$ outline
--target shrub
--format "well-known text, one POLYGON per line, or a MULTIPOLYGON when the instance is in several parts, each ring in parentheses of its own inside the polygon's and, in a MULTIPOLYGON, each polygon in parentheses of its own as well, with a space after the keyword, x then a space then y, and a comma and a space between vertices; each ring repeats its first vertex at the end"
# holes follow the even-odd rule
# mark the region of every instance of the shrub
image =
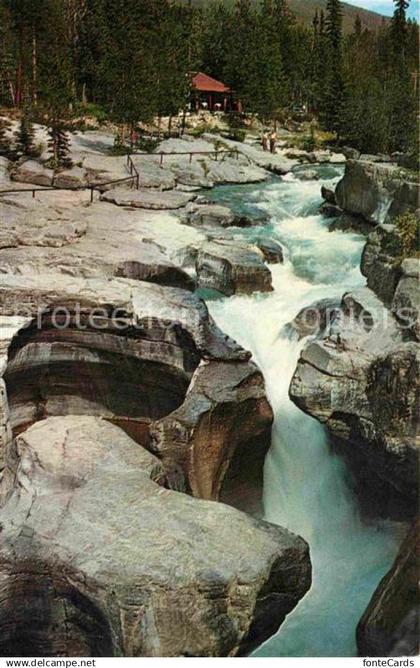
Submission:
POLYGON ((87 103, 78 109, 84 117, 89 116, 93 117, 97 120, 99 124, 105 123, 108 119, 108 115, 105 109, 99 105, 94 103, 87 103))
POLYGON ((136 141, 135 145, 135 149, 144 152, 149 153, 153 153, 157 148, 160 143, 158 139, 149 136, 140 136, 136 141))
POLYGON ((190 130, 189 134, 190 134, 195 137, 200 137, 205 133, 207 132, 212 133, 215 131, 212 125, 205 123, 201 123, 201 124, 190 130))
POLYGON ((395 219, 395 223, 398 237, 399 237, 400 251, 403 259, 409 257, 418 256, 419 252, 420 221, 417 215, 412 212, 406 212, 395 219))
POLYGON ((113 146, 108 149, 108 153, 112 156, 119 156, 126 155, 130 152, 130 148, 123 142, 119 133, 115 135, 113 146))
POLYGON ((236 128, 230 128, 226 136, 228 139, 239 142, 244 142, 246 137, 246 132, 244 129, 236 128))

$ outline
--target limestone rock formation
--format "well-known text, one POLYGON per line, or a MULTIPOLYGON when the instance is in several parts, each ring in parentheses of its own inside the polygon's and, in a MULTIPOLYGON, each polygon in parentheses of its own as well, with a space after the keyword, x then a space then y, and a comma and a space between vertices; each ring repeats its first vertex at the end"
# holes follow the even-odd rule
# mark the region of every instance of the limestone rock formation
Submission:
POLYGON ((161 191, 149 189, 112 188, 101 195, 101 200, 121 206, 158 210, 164 210, 179 209, 186 206, 187 203, 194 199, 194 194, 177 191, 161 191))
POLYGON ((234 226, 239 227, 249 227, 255 225, 259 225, 267 222, 267 218, 263 216, 252 218, 248 216, 236 214, 233 210, 226 206, 218 204, 209 203, 194 202, 187 206, 181 216, 182 222, 196 227, 215 228, 226 228, 234 226))
POLYGON ((256 240, 256 246, 260 249, 263 254, 265 261, 272 264, 276 264, 283 263, 284 259, 284 253, 281 244, 274 239, 271 239, 266 237, 262 237, 256 240))
POLYGON ((408 500, 416 499, 420 442, 417 430, 418 420, 420 347, 416 342, 406 341, 398 323, 369 289, 364 288, 345 295, 341 306, 342 317, 334 321, 332 331, 322 340, 312 343, 302 351, 290 388, 290 397, 300 408, 322 422, 336 438, 340 439, 355 460, 393 487, 408 500))
POLYGON ((319 180, 320 177, 317 171, 313 169, 309 169, 305 170, 296 172, 296 176, 301 180, 308 181, 315 180, 319 180))
POLYGON ((51 416, 74 414, 100 416, 120 426, 139 443, 159 454, 173 473, 175 486, 207 499, 219 499, 225 475, 229 476, 230 501, 235 504, 235 485, 241 489, 237 502, 257 511, 261 498, 263 460, 269 446, 272 412, 266 397, 261 373, 249 360, 250 354, 220 332, 210 317, 204 303, 189 292, 130 280, 72 279, 59 275, 34 277, 5 275, 0 284, 1 315, 12 318, 18 305, 26 326, 17 332, 13 328, 5 350, 4 376, 8 397, 8 428, 16 435, 38 420, 51 416), (249 490, 244 490, 251 458, 252 462, 249 490))
POLYGON ((419 651, 419 599, 418 568, 420 555, 419 546, 419 525, 417 521, 411 528, 401 546, 395 561, 391 569, 379 584, 357 628, 357 643, 360 656, 417 656, 419 651))
POLYGON ((321 336, 330 331, 330 327, 338 316, 340 303, 337 299, 327 298, 322 300, 317 301, 301 310, 296 316, 293 321, 285 326, 286 332, 295 334, 299 340, 308 336, 321 336))
POLYGON ((367 279, 367 284, 379 297, 387 307, 391 306, 395 291, 401 275, 401 270, 397 262, 398 246, 398 242, 394 226, 385 224, 377 227, 369 236, 363 251, 361 263, 361 270, 363 274, 367 279))
POLYGON ((116 427, 94 417, 59 417, 43 420, 19 436, 8 457, 8 466, 16 482, 1 512, 0 559, 1 582, 0 625, 0 648, 2 656, 231 656, 247 653, 275 630, 310 586, 308 547, 304 541, 285 530, 255 519, 224 505, 195 500, 183 494, 165 490, 154 481, 162 465, 116 427))
MULTIPOLYGON (((153 232, 150 228, 152 223, 160 224, 156 214, 145 212, 143 227, 138 213, 137 218, 127 210, 115 217, 109 204, 96 202, 92 210, 81 203, 67 207, 60 205, 48 206, 45 201, 29 199, 19 206, 0 202, 0 212, 3 223, 0 234, 0 273, 33 275, 58 272, 71 276, 92 277, 96 276, 109 277, 119 276, 190 289, 194 288, 194 279, 168 257, 166 249, 141 234, 143 228, 153 240, 153 232)), ((168 244, 173 250, 175 245, 168 234, 168 244)), ((186 247, 191 237, 185 229, 186 247)), ((178 223, 172 218, 173 227, 178 223)))
POLYGON ((11 174, 12 180, 39 186, 51 186, 53 181, 54 174, 52 170, 46 168, 40 163, 34 160, 26 160, 15 169, 11 174))
POLYGON ((226 295, 239 294, 249 294, 255 291, 262 291, 266 292, 272 290, 271 275, 270 271, 264 262, 264 254, 255 246, 228 240, 213 240, 203 245, 199 251, 196 263, 197 278, 199 287, 217 290, 226 295))
POLYGON ((420 342, 420 292, 419 288, 420 272, 420 261, 415 258, 409 258, 402 261, 400 268, 401 276, 394 294, 392 302, 391 309, 395 316, 414 338, 420 342))
POLYGON ((376 224, 381 224, 408 210, 417 210, 420 192, 418 184, 404 179, 398 166, 386 163, 375 163, 363 160, 351 160, 346 163, 344 178, 338 183, 335 193, 337 202, 341 209, 350 213, 360 215, 369 222, 376 224))
POLYGON ((393 225, 383 225, 377 227, 375 231, 369 235, 363 254, 361 267, 362 273, 366 276, 368 286, 374 290, 399 321, 407 338, 413 338, 420 341, 420 327, 419 323, 420 303, 419 283, 420 269, 420 262, 418 258, 407 258, 401 261, 399 240, 393 225))
POLYGON ((322 186, 321 189, 321 195, 323 199, 327 202, 332 205, 336 205, 336 199, 334 190, 331 189, 326 187, 327 186, 322 186))
POLYGON ((253 364, 222 362, 210 364, 205 361, 197 368, 183 404, 169 415, 154 423, 151 428, 151 448, 171 470, 181 469, 185 472, 189 487, 194 496, 206 499, 218 499, 257 514, 261 513, 262 474, 265 456, 269 448, 272 417, 272 411, 265 394, 264 383, 261 373, 253 364))

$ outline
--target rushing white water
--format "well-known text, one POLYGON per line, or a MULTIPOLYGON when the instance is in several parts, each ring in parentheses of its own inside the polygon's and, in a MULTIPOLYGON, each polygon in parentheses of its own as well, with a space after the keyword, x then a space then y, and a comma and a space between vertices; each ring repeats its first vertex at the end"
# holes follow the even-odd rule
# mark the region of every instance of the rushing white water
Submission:
MULTIPOLYGON (((301 535, 309 542, 313 569, 313 584, 311 590, 288 617, 278 633, 256 651, 257 656, 352 656, 356 655, 355 628, 378 582, 391 565, 397 550, 398 532, 395 526, 378 522, 367 525, 360 520, 356 501, 346 481, 346 468, 340 458, 329 450, 325 432, 320 424, 300 411, 288 398, 288 389, 302 344, 281 335, 282 326, 291 321, 301 309, 319 298, 340 296, 349 288, 365 283, 359 269, 363 238, 355 234, 328 231, 328 222, 316 213, 320 200, 320 181, 303 182, 290 175, 281 181, 250 189, 219 189, 214 197, 243 208, 250 205, 268 211, 272 223, 259 230, 259 236, 267 235, 279 239, 286 251, 285 264, 272 266, 274 290, 272 294, 235 297, 208 302, 211 313, 222 329, 252 352, 266 379, 267 390, 275 415, 272 447, 266 459, 264 491, 265 516, 269 521, 280 524, 301 535)), ((240 236, 253 237, 255 230, 237 231, 240 236)), ((326 186, 334 183, 333 173, 327 174, 326 186)))

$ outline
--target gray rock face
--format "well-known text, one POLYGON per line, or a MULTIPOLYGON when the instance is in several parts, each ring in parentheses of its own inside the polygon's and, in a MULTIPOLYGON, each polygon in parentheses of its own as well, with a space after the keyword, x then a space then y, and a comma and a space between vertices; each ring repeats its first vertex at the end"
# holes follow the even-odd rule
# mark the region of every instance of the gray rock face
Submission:
POLYGON ((326 298, 318 301, 303 309, 299 312, 292 322, 286 325, 286 331, 297 335, 299 340, 308 336, 320 336, 327 332, 337 317, 340 304, 338 300, 326 298))
POLYGON ((261 499, 263 461, 269 445, 272 413, 266 397, 261 373, 249 360, 250 354, 220 332, 211 319, 203 302, 186 291, 126 280, 72 279, 56 275, 34 277, 4 276, 0 286, 1 314, 10 318, 17 306, 29 325, 17 332, 13 329, 5 350, 4 379, 8 396, 7 429, 16 435, 41 418, 60 415, 96 415, 120 426, 139 443, 159 454, 173 474, 175 487, 208 499, 218 500, 225 477, 229 475, 230 500, 235 503, 235 485, 240 488, 237 502, 256 512, 261 499), (249 451, 253 456, 252 479, 245 491, 249 451), (235 475, 230 473, 231 465, 235 467, 235 475))
POLYGON ((236 217, 233 211, 228 207, 216 204, 199 204, 201 205, 192 204, 185 213, 181 220, 191 225, 199 227, 212 227, 214 226, 223 228, 233 226, 235 222, 236 217))
POLYGON ((224 505, 194 500, 182 494, 165 490, 153 481, 161 464, 117 428, 93 417, 62 417, 40 421, 17 439, 15 451, 10 453, 9 466, 17 485, 10 493, 2 512, 2 532, 0 538, 1 602, 0 607, 0 647, 2 656, 230 656, 246 653, 275 630, 311 584, 307 543, 280 528, 261 522, 224 505))
POLYGON ((315 170, 309 170, 309 169, 302 172, 297 172, 297 177, 301 180, 307 181, 314 180, 319 180, 319 175, 317 171, 315 170))
POLYGON ((256 240, 256 246, 260 249, 263 254, 265 261, 269 263, 274 264, 283 263, 284 257, 283 249, 280 243, 273 239, 268 239, 265 237, 256 240))
POLYGON ((250 512, 261 513, 261 496, 263 464, 270 442, 272 412, 266 398, 263 379, 258 369, 252 364, 201 363, 191 380, 191 391, 187 393, 184 403, 176 410, 153 425, 151 429, 152 449, 171 470, 181 469, 186 472, 189 487, 194 496, 206 499, 220 499, 250 512))
POLYGON ((330 204, 335 205, 337 204, 334 190, 331 189, 326 187, 327 186, 322 186, 321 189, 321 195, 324 200, 330 204))
POLYGON ((418 575, 419 547, 419 526, 417 521, 410 530, 402 544, 396 559, 391 569, 378 586, 357 628, 357 643, 360 656, 417 656, 419 649, 419 596, 418 575))
POLYGON ((346 147, 342 147, 342 153, 345 155, 346 159, 353 160, 358 160, 360 157, 360 151, 354 148, 345 146, 346 147))
POLYGON ((403 334, 394 318, 367 288, 344 295, 342 307, 343 314, 340 320, 334 322, 334 332, 322 340, 311 344, 303 351, 290 387, 290 396, 299 407, 325 424, 335 438, 339 438, 347 449, 352 448, 356 458, 400 493, 408 499, 415 498, 418 480, 418 461, 420 442, 417 431, 418 411, 420 345, 414 342, 404 342, 403 334))
POLYGON ((193 194, 179 191, 159 191, 148 189, 133 189, 115 188, 106 192, 101 195, 101 200, 115 204, 119 206, 125 206, 137 208, 160 210, 165 210, 178 209, 183 207, 195 197, 193 194))
POLYGON ((417 341, 420 341, 420 293, 419 289, 420 271, 420 261, 415 258, 403 260, 400 268, 401 276, 394 294, 391 309, 396 318, 398 319, 403 327, 410 332, 417 341))
POLYGON ((198 254, 196 264, 197 278, 199 287, 217 290, 225 295, 240 294, 249 294, 255 291, 272 291, 271 272, 263 261, 263 254, 257 247, 228 240, 218 240, 209 242, 203 245, 198 254))
POLYGON ((390 164, 351 160, 347 162, 344 177, 338 184, 335 192, 337 203, 344 211, 360 215, 369 222, 381 224, 408 210, 414 210, 418 209, 419 193, 419 185, 415 183, 404 180, 399 167, 390 164))
MULTIPOLYGON (((190 276, 173 262, 163 248, 156 243, 151 243, 141 235, 141 214, 137 212, 135 220, 125 211, 118 215, 113 214, 111 206, 96 201, 92 208, 81 205, 67 208, 61 205, 49 206, 43 201, 30 199, 18 207, 0 202, 3 224, 0 234, 0 273, 23 274, 35 275, 60 272, 68 276, 93 277, 124 277, 190 289, 194 289, 194 282, 190 276)), ((143 229, 149 229, 160 222, 152 214, 144 213, 153 217, 145 219, 143 229)), ((175 245, 169 236, 169 245, 175 245)), ((174 218, 173 225, 178 223, 174 218)))
POLYGON ((52 170, 46 168, 41 164, 33 160, 27 160, 20 165, 11 175, 12 180, 40 186, 51 186, 52 184, 54 174, 52 170))
POLYGON ((401 275, 401 270, 396 260, 399 248, 397 236, 394 227, 389 225, 382 225, 377 227, 375 231, 369 235, 367 242, 362 255, 361 266, 362 273, 367 279, 367 284, 379 297, 387 307, 391 306, 395 291, 401 275))
POLYGON ((65 170, 55 174, 53 181, 54 186, 58 187, 67 188, 80 188, 86 185, 86 173, 84 169, 76 166, 71 169, 65 170))
POLYGON ((185 223, 197 227, 215 228, 213 227, 225 228, 234 226, 239 227, 249 227, 255 225, 266 223, 267 218, 263 216, 256 218, 252 218, 242 215, 238 215, 228 207, 219 204, 207 203, 203 204, 194 202, 187 206, 185 212, 181 214, 181 220, 185 223))

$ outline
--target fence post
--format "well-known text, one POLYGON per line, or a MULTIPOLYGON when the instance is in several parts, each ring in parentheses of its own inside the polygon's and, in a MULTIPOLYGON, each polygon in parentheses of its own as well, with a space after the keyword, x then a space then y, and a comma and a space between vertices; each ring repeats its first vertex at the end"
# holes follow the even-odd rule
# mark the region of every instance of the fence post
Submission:
POLYGON ((189 158, 189 162, 191 165, 192 161, 192 156, 193 156, 192 152, 190 152, 189 158))
POLYGON ((32 193, 32 198, 35 198, 35 192, 37 191, 33 190, 32 193))
POLYGON ((164 155, 162 151, 160 154, 160 164, 161 168, 163 164, 163 157, 164 155))
POLYGON ((137 172, 136 181, 136 188, 138 191, 139 187, 139 175, 137 172))
POLYGON ((90 198, 90 202, 93 203, 93 199, 94 187, 90 187, 91 194, 90 198))

